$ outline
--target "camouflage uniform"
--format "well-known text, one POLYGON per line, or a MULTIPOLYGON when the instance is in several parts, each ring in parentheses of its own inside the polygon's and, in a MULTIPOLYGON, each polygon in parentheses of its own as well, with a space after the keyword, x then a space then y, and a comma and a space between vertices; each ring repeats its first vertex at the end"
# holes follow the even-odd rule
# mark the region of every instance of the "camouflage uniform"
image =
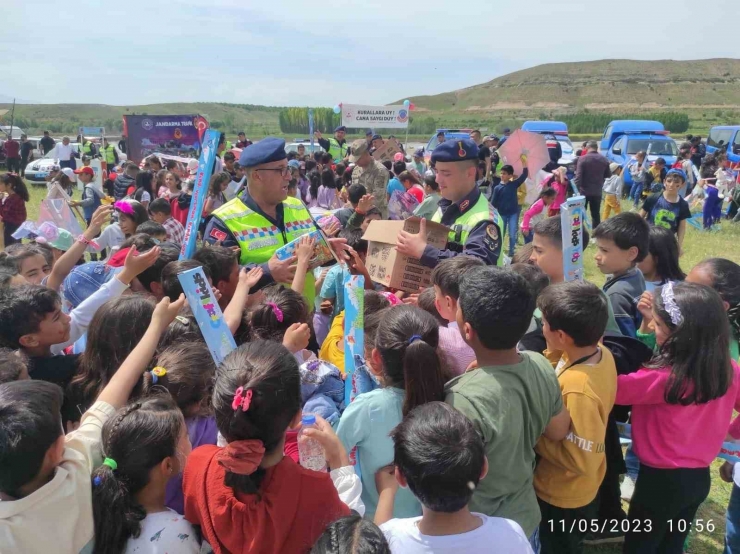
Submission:
POLYGON ((387 217, 387 186, 389 179, 389 172, 382 163, 373 160, 367 168, 356 166, 352 173, 352 184, 362 184, 366 189, 368 194, 374 195, 375 200, 375 205, 381 212, 384 218, 387 217))

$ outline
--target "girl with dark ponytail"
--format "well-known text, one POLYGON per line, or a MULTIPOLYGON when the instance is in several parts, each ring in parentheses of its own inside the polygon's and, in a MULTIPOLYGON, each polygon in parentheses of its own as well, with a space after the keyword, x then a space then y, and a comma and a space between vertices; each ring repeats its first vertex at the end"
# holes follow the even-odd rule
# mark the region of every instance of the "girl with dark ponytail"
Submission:
MULTIPOLYGON (((442 401, 445 395, 443 391, 447 376, 438 353, 439 325, 433 316, 417 307, 404 305, 387 309, 375 335, 375 346, 367 363, 382 383, 383 387, 358 396, 345 410, 340 420, 337 433, 348 452, 355 448, 361 470, 362 498, 366 508, 366 517, 373 519, 378 501, 378 494, 375 482, 376 472, 393 461, 393 443, 389 434, 414 407, 432 401, 442 401)), ((401 489, 396 493, 393 517, 413 517, 421 515, 421 505, 408 489, 401 489)))
POLYGON ((103 464, 92 473, 92 493, 95 539, 94 554, 117 554, 135 552, 142 554, 152 554, 161 552, 196 553, 200 551, 200 543, 193 528, 184 518, 165 506, 165 488, 169 479, 182 471, 191 447, 183 417, 175 402, 167 395, 135 402, 123 408, 103 426, 102 436, 103 464))
MULTIPOLYGON (((331 474, 304 469, 283 454, 286 432, 301 423, 301 384, 298 364, 295 358, 284 346, 272 341, 257 340, 242 345, 231 352, 217 369, 212 400, 218 430, 227 444, 223 447, 204 445, 195 450, 189 457, 183 480, 186 519, 195 525, 200 525, 204 536, 215 552, 275 554, 308 551, 329 523, 351 512, 341 497, 349 501, 359 496, 359 483, 345 451, 328 423, 317 416, 317 429, 306 430, 306 434, 320 442, 324 448, 331 474)), ((353 502, 353 506, 364 512, 360 503, 353 502)))

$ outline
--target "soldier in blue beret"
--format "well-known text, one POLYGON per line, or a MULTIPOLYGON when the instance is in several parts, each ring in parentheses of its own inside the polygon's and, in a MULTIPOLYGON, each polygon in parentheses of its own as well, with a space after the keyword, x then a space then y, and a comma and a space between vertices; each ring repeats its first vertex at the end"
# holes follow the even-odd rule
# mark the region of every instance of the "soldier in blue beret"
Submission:
POLYGON ((441 261, 461 254, 481 258, 487 265, 502 265, 501 247, 502 243, 502 220, 476 185, 476 176, 479 150, 475 142, 469 139, 447 140, 435 148, 430 159, 436 168, 436 178, 442 198, 439 202, 437 211, 431 220, 451 228, 447 248, 442 250, 427 244, 425 219, 421 221, 419 234, 412 234, 404 231, 400 232, 397 241, 398 252, 419 259, 426 267, 434 267, 441 261))
MULTIPOLYGON (((214 211, 205 229, 204 240, 211 244, 217 243, 230 248, 237 246, 241 249, 239 262, 249 269, 259 264, 265 274, 253 291, 275 282, 291 285, 296 270, 295 257, 280 261, 274 253, 284 245, 315 229, 312 218, 306 207, 299 199, 288 196, 288 184, 291 177, 283 139, 268 137, 243 150, 238 163, 246 169, 248 187, 240 198, 235 198, 214 211)), ((315 293, 315 285, 313 275, 310 271, 306 278, 304 295, 312 306, 315 293)), ((337 249, 343 250, 346 245, 336 242, 337 249)))

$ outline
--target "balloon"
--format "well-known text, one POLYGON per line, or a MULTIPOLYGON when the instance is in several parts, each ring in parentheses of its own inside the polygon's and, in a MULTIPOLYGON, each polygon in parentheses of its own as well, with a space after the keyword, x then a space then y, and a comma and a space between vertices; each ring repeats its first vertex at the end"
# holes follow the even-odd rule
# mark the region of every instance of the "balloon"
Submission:
POLYGON ((408 99, 406 101, 405 99, 403 103, 404 107, 408 108, 410 106, 410 102, 408 99))
POLYGON ((410 103, 408 107, 409 107, 409 110, 413 111, 415 108, 416 107, 414 103, 410 103))
POLYGON ((341 111, 341 109, 339 105, 335 106, 334 106, 333 110, 335 114, 339 114, 341 111))

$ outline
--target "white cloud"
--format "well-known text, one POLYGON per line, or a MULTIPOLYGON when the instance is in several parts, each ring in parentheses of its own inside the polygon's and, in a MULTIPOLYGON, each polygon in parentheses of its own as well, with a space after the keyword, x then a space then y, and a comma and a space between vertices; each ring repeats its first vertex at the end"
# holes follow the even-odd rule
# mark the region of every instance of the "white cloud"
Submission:
MULTIPOLYGON (((740 57, 740 44, 730 34, 719 40, 717 16, 707 14, 692 0, 675 0, 669 4, 622 0, 618 6, 571 0, 546 0, 477 2, 370 0, 365 2, 276 0, 258 3, 241 0, 133 0, 101 3, 97 0, 80 0, 63 4, 50 0, 4 0, 3 19, 11 22, 0 35, 0 51, 10 53, 0 83, 1 93, 50 102, 133 104, 181 101, 217 101, 277 105, 332 105, 339 102, 384 103, 408 96, 443 92, 477 84, 509 72, 543 63, 611 58, 656 59, 675 58, 740 57)), ((735 14, 737 5, 730 0, 715 0, 710 14, 735 14)))

